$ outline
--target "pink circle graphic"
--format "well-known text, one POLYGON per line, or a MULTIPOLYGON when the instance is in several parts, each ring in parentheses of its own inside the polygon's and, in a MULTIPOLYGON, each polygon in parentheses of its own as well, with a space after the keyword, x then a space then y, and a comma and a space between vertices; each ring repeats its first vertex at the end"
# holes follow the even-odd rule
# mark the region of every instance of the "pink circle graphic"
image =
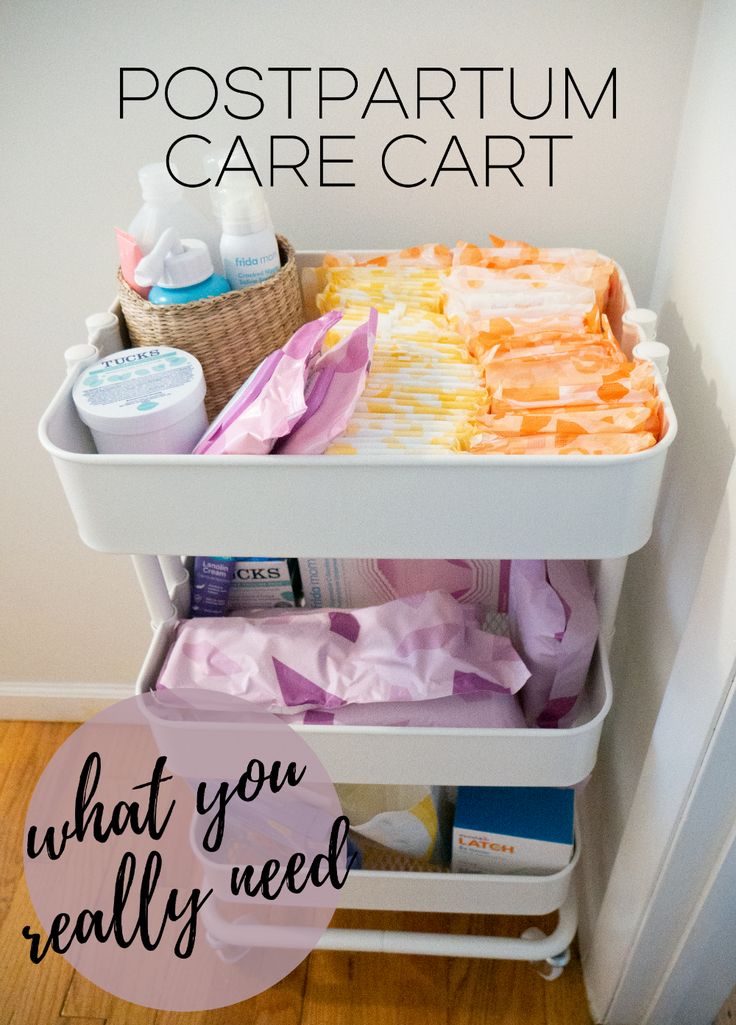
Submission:
POLYGON ((253 997, 288 975, 316 945, 333 915, 348 873, 347 828, 333 784, 310 746, 278 716, 254 711, 240 698, 195 690, 157 691, 117 703, 81 726, 53 756, 36 786, 26 818, 24 860, 29 892, 44 932, 24 929, 29 957, 38 962, 49 947, 62 953, 79 972, 105 990, 125 1000, 161 1010, 200 1011, 230 1005, 253 997))

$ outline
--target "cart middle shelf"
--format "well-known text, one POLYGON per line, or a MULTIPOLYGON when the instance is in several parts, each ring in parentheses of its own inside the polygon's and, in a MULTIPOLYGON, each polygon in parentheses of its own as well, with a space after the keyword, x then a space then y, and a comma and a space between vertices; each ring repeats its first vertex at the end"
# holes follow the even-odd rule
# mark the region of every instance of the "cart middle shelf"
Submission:
MULTIPOLYGON (((563 729, 518 728, 514 729, 351 726, 302 724, 293 726, 311 746, 334 781, 349 783, 500 786, 571 786, 583 780, 594 768, 600 735, 613 695, 606 645, 599 640, 587 684, 581 699, 575 727, 563 729)), ((208 728, 197 723, 152 719, 153 733, 159 732, 172 768, 177 771, 176 752, 179 748, 189 768, 199 729, 208 728)), ((156 629, 136 686, 140 694, 153 690, 176 630, 177 620, 171 619, 156 629)), ((238 729, 237 725, 220 724, 219 729, 238 729)))

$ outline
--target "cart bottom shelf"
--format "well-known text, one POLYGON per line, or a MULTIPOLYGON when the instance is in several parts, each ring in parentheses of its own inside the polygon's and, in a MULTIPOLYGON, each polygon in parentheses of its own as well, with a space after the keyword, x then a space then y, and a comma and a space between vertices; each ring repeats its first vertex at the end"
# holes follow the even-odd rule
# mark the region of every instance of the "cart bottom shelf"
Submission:
POLYGON ((568 896, 579 855, 577 848, 573 858, 563 870, 547 875, 454 873, 447 870, 420 871, 364 869, 351 872, 347 881, 341 906, 352 909, 504 915, 545 915, 560 908, 568 896))
MULTIPOLYGON (((557 926, 549 935, 533 930, 518 937, 469 935, 395 930, 351 928, 328 928, 319 941, 316 949, 323 950, 512 960, 532 962, 546 962, 554 971, 542 973, 549 978, 555 978, 567 962, 569 955, 568 949, 577 931, 577 903, 575 895, 571 890, 560 907, 557 926)), ((300 943, 294 931, 272 926, 254 926, 243 920, 229 919, 220 914, 216 904, 207 904, 203 910, 203 920, 209 944, 227 961, 235 961, 253 947, 273 947, 300 943)))
MULTIPOLYGON (((522 915, 541 916, 558 910, 568 897, 579 854, 577 849, 572 861, 562 870, 549 875, 517 875, 453 873, 448 871, 409 871, 354 870, 350 873, 340 901, 341 907, 352 910, 500 915, 522 915)), ((212 872, 206 871, 207 884, 219 899, 232 901, 227 888, 227 871, 213 866, 212 872)))

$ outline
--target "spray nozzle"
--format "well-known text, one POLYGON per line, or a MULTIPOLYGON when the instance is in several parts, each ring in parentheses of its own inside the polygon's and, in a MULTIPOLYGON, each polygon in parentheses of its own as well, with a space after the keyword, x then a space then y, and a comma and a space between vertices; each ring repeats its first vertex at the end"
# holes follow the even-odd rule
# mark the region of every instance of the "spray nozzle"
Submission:
POLYGON ((253 233, 273 226, 264 193, 254 181, 233 186, 228 185, 223 188, 220 203, 220 213, 224 233, 237 235, 253 233))

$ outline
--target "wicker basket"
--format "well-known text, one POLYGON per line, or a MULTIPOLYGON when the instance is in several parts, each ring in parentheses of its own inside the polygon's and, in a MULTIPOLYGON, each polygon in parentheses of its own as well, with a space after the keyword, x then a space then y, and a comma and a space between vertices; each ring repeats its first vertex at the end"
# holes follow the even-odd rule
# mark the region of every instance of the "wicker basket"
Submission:
POLYGON ((212 420, 258 364, 272 351, 282 346, 304 321, 304 310, 293 248, 285 238, 278 236, 282 267, 276 274, 260 284, 209 298, 171 306, 153 305, 133 291, 118 271, 118 295, 131 346, 170 345, 184 350, 195 356, 202 365, 207 386, 206 405, 208 417, 212 420))

